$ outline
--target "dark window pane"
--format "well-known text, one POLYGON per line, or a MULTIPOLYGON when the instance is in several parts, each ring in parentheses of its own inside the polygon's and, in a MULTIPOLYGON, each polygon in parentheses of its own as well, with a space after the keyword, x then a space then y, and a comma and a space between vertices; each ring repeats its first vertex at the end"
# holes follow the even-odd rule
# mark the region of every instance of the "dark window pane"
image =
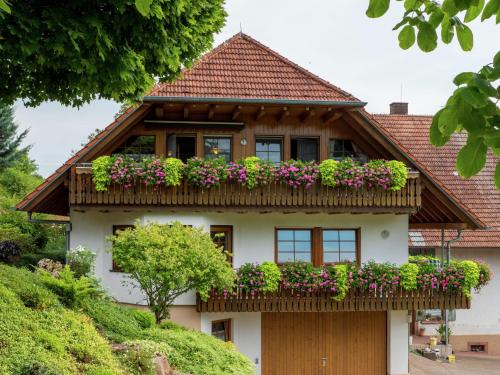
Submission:
POLYGON ((212 336, 213 336, 223 341, 230 341, 230 320, 224 320, 222 321, 212 322, 212 336))
POLYGON ((126 155, 133 158, 140 158, 146 156, 155 155, 155 135, 147 136, 132 136, 128 138, 126 142, 125 142, 112 153, 126 155))
POLYGON ((292 139, 291 148, 291 153, 292 159, 301 160, 307 162, 311 161, 318 160, 318 144, 317 139, 307 138, 299 138, 295 139, 292 139))
POLYGON ((209 159, 218 158, 222 157, 227 162, 231 161, 231 138, 225 137, 205 137, 204 142, 204 152, 205 158, 209 159))

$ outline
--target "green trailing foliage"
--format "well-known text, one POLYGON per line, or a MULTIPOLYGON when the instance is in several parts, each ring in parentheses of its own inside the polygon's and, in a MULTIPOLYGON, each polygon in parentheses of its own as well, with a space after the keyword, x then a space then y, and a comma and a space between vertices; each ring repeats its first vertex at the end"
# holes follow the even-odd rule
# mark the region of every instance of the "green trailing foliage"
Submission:
POLYGON ((462 269, 464 274, 464 292, 467 296, 471 297, 471 290, 478 287, 480 279, 480 276, 478 264, 476 262, 468 260, 464 260, 459 263, 459 265, 462 269))
POLYGON ((319 166, 319 170, 322 184, 326 186, 335 187, 337 183, 336 173, 338 169, 339 163, 338 161, 332 159, 328 159, 321 162, 319 166))
POLYGON ((408 177, 408 169, 404 163, 396 160, 385 161, 385 166, 389 168, 392 174, 391 185, 390 189, 394 191, 401 190, 406 184, 408 177))
POLYGON ((343 264, 333 265, 334 274, 336 279, 336 283, 337 293, 333 298, 338 301, 342 301, 346 296, 349 289, 349 285, 348 266, 343 264))
POLYGON ((112 163, 112 156, 101 156, 92 161, 92 176, 95 187, 97 191, 106 191, 108 188, 111 182, 110 172, 110 168, 112 163))
POLYGON ((180 186, 183 176, 184 165, 180 159, 172 158, 168 158, 163 161, 165 172, 166 170, 165 182, 167 186, 180 186))
MULTIPOLYGON (((466 143, 457 154, 456 167, 461 177, 469 178, 480 172, 485 166, 488 149, 496 156, 500 156, 500 109, 498 105, 500 98, 500 52, 497 52, 492 61, 475 72, 463 72, 457 75, 453 81, 457 88, 449 98, 444 107, 435 114, 429 133, 431 143, 437 147, 442 147, 449 141, 454 133, 466 132, 468 134, 466 143)), ((472 51, 474 43, 474 33, 467 24, 479 18, 483 22, 495 18, 496 25, 500 23, 500 0, 447 0, 440 2, 429 0, 406 0, 399 2, 404 8, 402 19, 392 30, 400 29, 398 37, 399 44, 402 49, 409 49, 416 43, 423 52, 431 52, 437 48, 439 36, 444 44, 452 43, 455 36, 462 51, 472 51)), ((370 0, 366 14, 372 18, 381 17, 389 10, 390 0, 370 0)), ((496 186, 500 190, 500 161, 497 161, 494 179, 496 186)))
MULTIPOLYGON (((57 101, 64 105, 79 106, 98 98, 113 100, 117 102, 133 102, 140 99, 158 80, 164 82, 177 79, 183 68, 189 68, 198 57, 212 46, 214 34, 220 31, 225 21, 226 14, 222 0, 174 0, 145 0, 125 1, 111 0, 101 1, 97 8, 94 2, 86 1, 71 2, 62 7, 50 1, 43 0, 36 3, 22 1, 10 2, 10 15, 0 11, 0 33, 2 37, 0 56, 2 91, 2 100, 10 105, 21 98, 27 105, 35 106, 45 101, 57 101), (36 22, 32 22, 35 13, 36 22)), ((0 9, 7 10, 7 1, 0 0, 0 9)))
POLYGON ((264 284, 262 287, 262 291, 271 293, 278 290, 279 284, 281 277, 281 273, 278 266, 273 262, 263 262, 258 269, 263 275, 264 280, 264 284))
POLYGON ((407 263, 400 266, 401 285, 404 289, 409 291, 417 289, 417 276, 419 272, 419 267, 414 263, 407 263))

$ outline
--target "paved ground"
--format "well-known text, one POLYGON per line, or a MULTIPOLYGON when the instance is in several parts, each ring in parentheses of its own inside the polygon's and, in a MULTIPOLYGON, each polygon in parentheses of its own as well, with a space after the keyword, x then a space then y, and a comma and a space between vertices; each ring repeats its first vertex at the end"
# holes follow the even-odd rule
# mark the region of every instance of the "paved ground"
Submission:
POLYGON ((495 375, 500 375, 500 357, 482 356, 457 355, 456 362, 455 364, 441 363, 437 361, 433 361, 414 354, 410 354, 410 375, 495 375))

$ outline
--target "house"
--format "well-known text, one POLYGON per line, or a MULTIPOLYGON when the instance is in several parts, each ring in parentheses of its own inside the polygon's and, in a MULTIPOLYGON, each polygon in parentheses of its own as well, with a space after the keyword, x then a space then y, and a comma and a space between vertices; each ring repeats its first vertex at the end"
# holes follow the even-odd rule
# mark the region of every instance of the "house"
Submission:
MULTIPOLYGON (((495 274, 500 273, 500 192, 495 188, 493 180, 496 163, 500 159, 489 153, 485 167, 477 176, 465 181, 458 176, 455 167, 455 159, 459 149, 465 144, 466 138, 465 134, 454 135, 447 145, 437 149, 431 146, 428 140, 428 131, 432 121, 432 116, 416 116, 404 113, 391 115, 374 115, 379 124, 388 132, 416 159, 422 164, 466 205, 488 226, 487 230, 476 231, 464 230, 459 241, 452 244, 451 253, 455 259, 479 259, 489 264, 495 274)), ((499 279, 493 279, 490 285, 474 296, 474 302, 470 310, 456 310, 456 320, 450 323, 452 331, 451 343, 456 351, 479 351, 494 355, 500 355, 500 300, 497 296, 500 283, 499 279)), ((411 254, 428 254, 441 257, 441 230, 410 230, 409 245, 411 254)), ((419 324, 426 329, 427 336, 435 334, 436 324, 441 323, 441 315, 438 310, 435 318, 419 324)), ((445 230, 445 242, 456 236, 456 231, 445 230)))
MULTIPOLYGON (((184 71, 182 78, 173 83, 158 84, 139 106, 127 110, 70 159, 16 207, 21 210, 66 215, 71 219, 71 246, 84 245, 97 252, 96 273, 109 293, 122 303, 144 304, 142 293, 122 286, 127 276, 114 266, 105 237, 124 226, 131 226, 136 220, 166 223, 177 220, 186 225, 203 226, 208 231, 224 235, 223 246, 232 252, 232 264, 236 268, 245 263, 294 259, 309 260, 318 265, 329 257, 364 262, 371 260, 401 264, 407 262, 409 230, 466 228, 472 230, 485 227, 485 223, 468 207, 364 108, 366 103, 300 67, 248 36, 240 33, 205 55, 192 69, 184 71), (362 159, 382 158, 400 160, 411 169, 404 189, 397 191, 374 189, 349 190, 316 185, 310 189, 287 187, 278 183, 253 191, 228 183, 210 190, 195 188, 185 182, 178 187, 153 189, 138 186, 128 190, 118 184, 103 192, 96 191, 88 164, 97 157, 114 153, 138 155, 169 155, 184 160, 194 157, 222 157, 229 161, 255 155, 274 163, 292 158, 306 161, 353 156, 362 159), (335 247, 328 247, 328 242, 336 242, 335 247)), ((358 296, 339 302, 324 297, 298 298, 282 293, 273 300, 243 298, 198 300, 194 293, 188 293, 177 300, 172 312, 172 320, 231 341, 255 363, 258 374, 408 374, 408 311, 420 306, 426 308, 469 307, 470 301, 465 297, 447 296, 417 300, 419 296, 403 295, 398 298, 358 296)))

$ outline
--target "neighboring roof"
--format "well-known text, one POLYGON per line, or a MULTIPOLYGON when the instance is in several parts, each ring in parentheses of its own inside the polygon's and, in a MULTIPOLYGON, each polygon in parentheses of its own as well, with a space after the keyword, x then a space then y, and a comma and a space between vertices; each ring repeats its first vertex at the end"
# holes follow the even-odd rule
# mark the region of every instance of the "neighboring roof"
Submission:
MULTIPOLYGON (((474 231, 464 231, 463 239, 453 247, 496 248, 500 247, 500 192, 495 188, 493 178, 496 164, 500 159, 489 154, 485 168, 479 174, 468 180, 461 179, 456 171, 455 164, 457 153, 466 142, 466 134, 457 134, 452 137, 448 144, 440 148, 433 147, 429 141, 429 130, 432 120, 432 116, 405 115, 373 115, 372 117, 389 133, 417 160, 461 203, 465 206, 491 229, 474 231)), ((430 230, 420 230, 424 241, 410 241, 410 245, 427 247, 440 245, 441 236, 440 231, 430 230)), ((456 235, 456 230, 446 233, 446 241, 456 235)))
POLYGON ((234 36, 205 55, 190 69, 185 70, 181 78, 172 83, 163 83, 156 85, 152 92, 147 95, 145 99, 150 100, 154 97, 211 98, 244 99, 253 99, 340 102, 357 102, 364 105, 355 97, 297 65, 249 36, 239 32, 234 36))

